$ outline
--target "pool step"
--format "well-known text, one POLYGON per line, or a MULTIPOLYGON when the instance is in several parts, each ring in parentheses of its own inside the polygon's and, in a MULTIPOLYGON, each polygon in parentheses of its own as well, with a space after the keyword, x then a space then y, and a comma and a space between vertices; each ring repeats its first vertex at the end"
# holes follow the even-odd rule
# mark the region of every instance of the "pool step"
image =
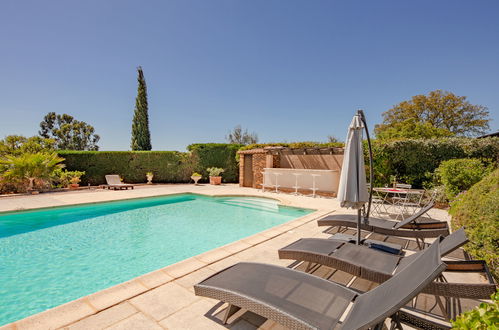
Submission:
POLYGON ((270 200, 269 201, 260 199, 250 199, 252 198, 244 199, 239 198, 235 199, 229 198, 224 198, 218 202, 225 204, 234 206, 238 206, 266 211, 276 211, 279 209, 278 202, 270 200))

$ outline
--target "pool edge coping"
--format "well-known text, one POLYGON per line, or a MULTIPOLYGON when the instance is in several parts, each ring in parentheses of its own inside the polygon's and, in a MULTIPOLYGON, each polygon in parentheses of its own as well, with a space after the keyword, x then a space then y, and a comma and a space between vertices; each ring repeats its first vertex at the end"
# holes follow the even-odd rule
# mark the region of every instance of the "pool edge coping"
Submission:
POLYGON ((31 208, 14 209, 10 210, 0 211, 0 216, 19 213, 22 212, 31 212, 45 210, 49 210, 55 208, 61 208, 90 205, 105 203, 122 202, 122 201, 144 199, 158 197, 167 197, 181 195, 198 195, 206 197, 250 197, 266 199, 278 201, 279 205, 305 209, 312 210, 314 211, 318 209, 304 207, 294 206, 290 205, 289 201, 281 198, 276 197, 262 196, 247 194, 215 194, 196 192, 188 191, 186 192, 179 192, 155 194, 147 196, 131 197, 91 202, 72 203, 66 204, 60 204, 56 205, 31 208))
MULTIPOLYGON (((117 305, 123 302, 181 278, 210 265, 270 240, 285 233, 333 212, 331 209, 309 209, 314 211, 304 216, 294 219, 241 239, 207 251, 189 258, 180 261, 107 288, 40 312, 1 326, 0 330, 28 329, 36 327, 38 329, 51 329, 65 327, 117 305), (228 248, 232 245, 240 244, 241 242, 249 246, 230 251, 228 248), (223 252, 220 257, 208 258, 209 254, 215 254, 223 252), (154 276, 164 279, 154 281, 154 276)), ((145 197, 127 198, 103 202, 121 201, 134 199, 178 195, 183 194, 194 194, 212 197, 253 197, 271 199, 278 201, 279 205, 295 207, 292 202, 280 196, 273 197, 259 196, 255 194, 231 194, 201 193, 184 192, 178 193, 153 195, 145 197)), ((100 203, 101 202, 87 203, 68 204, 49 207, 29 209, 32 210, 100 203)))

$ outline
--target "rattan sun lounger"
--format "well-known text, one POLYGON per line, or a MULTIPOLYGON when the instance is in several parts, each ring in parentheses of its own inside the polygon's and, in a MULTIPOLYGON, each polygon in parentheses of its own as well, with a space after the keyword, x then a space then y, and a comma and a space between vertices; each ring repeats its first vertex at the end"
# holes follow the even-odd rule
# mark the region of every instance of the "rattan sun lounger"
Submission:
MULTIPOLYGON (((420 245, 419 240, 424 241, 425 238, 434 238, 440 236, 447 236, 449 233, 449 228, 447 222, 434 221, 428 222, 417 222, 418 219, 432 208, 435 203, 430 203, 415 214, 401 221, 395 221, 384 219, 370 217, 368 221, 361 221, 361 229, 372 232, 390 236, 409 237, 418 239, 418 245, 420 245)), ((353 228, 357 228, 357 215, 351 214, 332 214, 318 220, 318 226, 335 226, 353 228)))
POLYGON ((126 189, 128 190, 128 188, 134 189, 134 185, 130 184, 126 184, 121 182, 119 175, 107 175, 105 176, 107 184, 105 185, 100 185, 100 187, 105 188, 117 190, 126 189))
MULTIPOLYGON (((326 266, 340 270, 361 278, 378 283, 384 282, 412 262, 412 260, 424 251, 419 251, 409 256, 391 254, 371 249, 365 246, 352 244, 333 239, 306 238, 297 241, 277 251, 280 259, 288 259, 302 261, 326 266)), ((445 261, 448 266, 446 272, 482 272, 488 275, 488 283, 457 283, 442 281, 435 281, 421 291, 425 293, 446 297, 480 299, 487 299, 496 291, 496 286, 485 263, 481 261, 445 261)), ((463 227, 457 231, 446 237, 440 243, 440 249, 442 257, 450 253, 468 242, 463 227)))
POLYGON ((246 309, 292 329, 365 329, 371 327, 379 328, 386 318, 394 314, 440 274, 445 268, 445 264, 441 261, 438 243, 432 245, 412 260, 411 264, 387 281, 367 293, 362 294, 333 282, 300 271, 278 266, 254 263, 239 263, 213 275, 194 286, 195 294, 220 300, 229 303, 224 321, 240 308, 246 309))

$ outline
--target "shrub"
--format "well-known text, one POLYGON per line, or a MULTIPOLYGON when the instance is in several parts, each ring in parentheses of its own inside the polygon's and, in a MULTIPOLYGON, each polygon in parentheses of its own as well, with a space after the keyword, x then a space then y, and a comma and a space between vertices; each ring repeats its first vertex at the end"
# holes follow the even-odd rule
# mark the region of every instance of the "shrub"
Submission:
POLYGON ((477 259, 482 259, 487 262, 496 279, 499 279, 499 174, 498 168, 469 189, 468 191, 457 196, 453 203, 451 203, 450 213, 452 216, 452 226, 454 230, 464 226, 469 239, 469 243, 465 245, 465 250, 471 255, 477 259))
POLYGON ((51 179, 54 187, 64 188, 69 186, 71 183, 75 183, 75 184, 80 182, 81 177, 85 175, 85 171, 70 171, 63 169, 56 169, 58 170, 54 171, 51 179))
POLYGON ((475 329, 479 330, 494 329, 498 329, 497 325, 499 324, 499 292, 497 292, 491 296, 492 303, 486 303, 484 302, 474 309, 466 312, 458 316, 455 321, 452 321, 452 325, 453 329, 464 329, 468 330, 475 329))
MULTIPOLYGON (((373 150, 374 173, 375 177, 375 185, 380 186, 390 184, 390 176, 395 175, 398 181, 411 184, 417 188, 421 188, 424 183, 432 180, 429 174, 433 173, 442 161, 459 158, 475 158, 480 159, 487 167, 491 164, 496 164, 499 160, 499 137, 481 139, 465 138, 416 139, 409 139, 394 141, 390 141, 374 140, 372 144, 373 150)), ((367 147, 367 142, 364 146, 366 163, 368 162, 367 147)))
POLYGON ((65 158, 65 164, 67 169, 72 171, 76 170, 81 171, 85 171, 85 175, 82 179, 82 184, 90 184, 95 185, 105 183, 105 175, 110 174, 118 174, 128 183, 140 183, 145 182, 144 172, 154 172, 155 182, 166 183, 173 183, 188 182, 192 171, 191 157, 188 153, 184 153, 173 151, 60 151, 59 154, 65 158))
POLYGON ((11 179, 11 178, 7 179, 1 176, 0 177, 0 194, 4 194, 15 193, 25 191, 26 188, 24 182, 21 180, 15 180, 11 179))
POLYGON ((487 169, 480 160, 471 158, 472 159, 452 159, 441 162, 441 163, 435 172, 436 176, 445 188, 446 197, 451 200, 461 192, 467 190, 482 179, 487 173, 487 169))
POLYGON ((1 162, 5 169, 3 176, 4 179, 14 182, 21 182, 25 184, 25 189, 29 190, 33 189, 35 184, 42 186, 46 181, 50 179, 54 172, 58 169, 63 167, 61 163, 64 159, 60 157, 54 152, 38 152, 36 153, 25 153, 18 155, 7 155, 1 162))
POLYGON ((208 177, 207 167, 219 167, 224 169, 224 182, 238 182, 239 174, 239 165, 236 157, 237 151, 243 146, 239 144, 208 143, 207 143, 205 144, 190 144, 187 148, 191 153, 194 166, 193 170, 202 174, 204 178, 208 177))

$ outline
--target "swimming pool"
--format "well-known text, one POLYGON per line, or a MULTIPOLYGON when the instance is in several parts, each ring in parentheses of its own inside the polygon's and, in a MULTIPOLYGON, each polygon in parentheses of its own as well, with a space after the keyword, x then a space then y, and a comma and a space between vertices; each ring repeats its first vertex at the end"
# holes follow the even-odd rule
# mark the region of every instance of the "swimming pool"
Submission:
POLYGON ((0 326, 106 288, 212 249, 243 238, 287 221, 309 214, 312 210, 279 206, 277 201, 263 198, 233 197, 209 197, 192 194, 147 198, 0 214, 0 326))

